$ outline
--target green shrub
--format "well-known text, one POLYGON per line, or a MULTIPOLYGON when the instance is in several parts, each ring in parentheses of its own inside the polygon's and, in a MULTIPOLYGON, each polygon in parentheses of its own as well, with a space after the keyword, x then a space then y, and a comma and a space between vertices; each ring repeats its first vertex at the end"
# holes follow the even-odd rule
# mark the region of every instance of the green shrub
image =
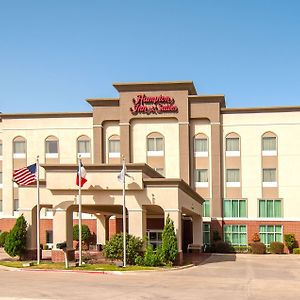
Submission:
POLYGON ((250 245, 251 249, 251 252, 254 254, 265 254, 266 252, 266 245, 260 242, 255 242, 250 245))
POLYGON ((214 243, 214 252, 219 253, 230 253, 234 252, 234 249, 233 248, 229 243, 221 241, 218 241, 214 243))
POLYGON ((270 252, 274 254, 283 254, 284 252, 284 244, 280 242, 272 242, 270 245, 270 252))
POLYGON ((163 263, 172 265, 175 260, 176 260, 178 252, 177 244, 177 240, 175 232, 174 223, 170 218, 168 214, 164 228, 162 234, 162 236, 161 253, 159 249, 162 260, 163 263))
POLYGON ((214 230, 213 233, 213 238, 212 238, 214 242, 220 241, 221 239, 219 232, 220 231, 214 230))
POLYGON ((289 253, 292 253, 293 252, 293 248, 295 248, 296 247, 296 243, 295 234, 291 233, 287 234, 284 235, 284 240, 285 244, 289 251, 289 253))
POLYGON ((294 248, 293 250, 293 254, 300 254, 300 248, 294 248))
POLYGON ((135 259, 135 264, 141 266, 145 265, 144 264, 144 259, 141 255, 137 255, 135 259))
POLYGON ((143 265, 148 266, 157 266, 162 265, 162 263, 160 257, 160 251, 158 251, 154 252, 153 247, 151 244, 149 244, 146 249, 145 254, 144 253, 143 265))
MULTIPOLYGON (((106 245, 104 247, 104 252, 103 252, 105 257, 112 260, 122 260, 123 258, 123 233, 120 233, 113 236, 110 241, 108 241, 106 245)), ((143 243, 142 239, 133 236, 128 234, 126 234, 126 262, 131 265, 135 264, 135 260, 142 249, 143 243)))
POLYGON ((26 241, 27 227, 27 223, 23 215, 21 215, 21 216, 17 218, 16 223, 12 229, 6 237, 4 250, 12 257, 19 256, 21 260, 21 255, 25 253, 26 249, 26 241))
POLYGON ((5 242, 6 238, 9 233, 7 232, 1 232, 0 237, 0 247, 4 247, 5 246, 5 242))
POLYGON ((233 249, 235 253, 249 253, 250 251, 250 247, 248 246, 232 246, 233 249))
MULTIPOLYGON (((91 233, 89 227, 86 225, 84 223, 81 227, 81 237, 83 242, 87 242, 89 241, 91 237, 91 233)), ((73 240, 79 241, 79 225, 74 225, 73 228, 73 240)))

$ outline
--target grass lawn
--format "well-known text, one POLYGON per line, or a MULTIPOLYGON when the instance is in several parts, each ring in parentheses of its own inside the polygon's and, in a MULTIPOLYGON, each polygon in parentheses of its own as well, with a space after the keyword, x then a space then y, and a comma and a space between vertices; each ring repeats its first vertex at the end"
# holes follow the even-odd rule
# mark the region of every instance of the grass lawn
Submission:
MULTIPOLYGON (((156 267, 134 266, 128 266, 125 268, 119 267, 114 265, 106 264, 84 264, 83 266, 77 267, 71 266, 73 267, 69 267, 69 270, 75 270, 98 271, 125 271, 148 270, 155 270, 169 268, 167 267, 161 268, 156 267)), ((65 270, 65 265, 66 264, 62 263, 42 262, 39 266, 35 262, 33 266, 25 267, 22 265, 27 262, 23 261, 0 261, 0 265, 8 267, 20 268, 29 269, 52 269, 65 270)))

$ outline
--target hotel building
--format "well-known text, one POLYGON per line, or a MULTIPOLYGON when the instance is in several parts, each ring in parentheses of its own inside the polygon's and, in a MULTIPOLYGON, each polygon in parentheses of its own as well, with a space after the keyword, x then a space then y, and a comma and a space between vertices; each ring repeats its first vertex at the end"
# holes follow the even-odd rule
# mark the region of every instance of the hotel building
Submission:
POLYGON ((294 233, 300 241, 300 207, 298 203, 300 192, 300 107, 226 108, 224 95, 198 95, 192 81, 178 82, 120 83, 113 84, 119 93, 119 98, 86 99, 91 106, 91 111, 80 113, 51 113, 1 114, 0 135, 0 231, 9 230, 15 222, 15 218, 23 213, 28 223, 28 249, 34 253, 36 246, 36 186, 18 187, 12 180, 13 170, 33 164, 38 154, 41 162, 40 198, 41 206, 41 243, 53 245, 52 260, 62 259, 61 251, 54 248, 57 242, 67 241, 68 251, 72 252, 72 225, 77 222, 77 187, 75 183, 78 155, 80 155, 87 172, 87 182, 82 189, 82 202, 84 221, 96 235, 97 243, 102 245, 113 234, 122 230, 122 186, 116 178, 121 169, 121 156, 125 156, 128 173, 135 178, 126 180, 126 201, 128 232, 136 236, 143 237, 147 235, 154 246, 160 243, 164 220, 168 214, 174 222, 180 254, 186 250, 188 244, 211 243, 216 230, 222 239, 238 246, 248 245, 254 233, 258 233, 265 244, 275 241, 283 241, 284 233, 294 233))

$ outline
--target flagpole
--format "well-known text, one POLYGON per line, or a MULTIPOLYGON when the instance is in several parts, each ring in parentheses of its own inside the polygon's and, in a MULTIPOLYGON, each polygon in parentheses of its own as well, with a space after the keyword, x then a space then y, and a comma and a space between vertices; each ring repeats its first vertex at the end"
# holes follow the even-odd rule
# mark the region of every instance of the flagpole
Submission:
POLYGON ((126 178, 125 169, 125 159, 123 155, 122 166, 123 164, 123 169, 122 169, 124 173, 123 176, 123 252, 124 256, 123 259, 123 267, 126 267, 126 211, 125 194, 125 176, 126 178))
POLYGON ((37 216, 36 227, 37 227, 36 231, 37 253, 37 265, 41 264, 40 263, 40 202, 39 183, 39 156, 37 156, 36 165, 36 172, 37 190, 37 207, 36 218, 37 216))
POLYGON ((78 192, 78 206, 79 204, 78 213, 78 217, 79 235, 79 266, 83 265, 82 264, 82 224, 82 217, 81 196, 81 157, 79 154, 78 161, 78 181, 79 185, 78 192))

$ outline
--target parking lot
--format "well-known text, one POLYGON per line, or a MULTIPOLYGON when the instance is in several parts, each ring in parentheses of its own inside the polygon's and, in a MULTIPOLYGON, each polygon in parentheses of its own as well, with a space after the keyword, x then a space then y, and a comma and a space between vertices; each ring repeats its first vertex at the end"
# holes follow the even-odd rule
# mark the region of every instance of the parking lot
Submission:
POLYGON ((300 256, 294 255, 284 255, 214 254, 199 266, 181 270, 167 271, 155 271, 114 274, 93 274, 40 271, 10 271, 0 270, 1 285, 0 290, 0 299, 106 299, 273 299, 298 299, 300 291, 300 256))

